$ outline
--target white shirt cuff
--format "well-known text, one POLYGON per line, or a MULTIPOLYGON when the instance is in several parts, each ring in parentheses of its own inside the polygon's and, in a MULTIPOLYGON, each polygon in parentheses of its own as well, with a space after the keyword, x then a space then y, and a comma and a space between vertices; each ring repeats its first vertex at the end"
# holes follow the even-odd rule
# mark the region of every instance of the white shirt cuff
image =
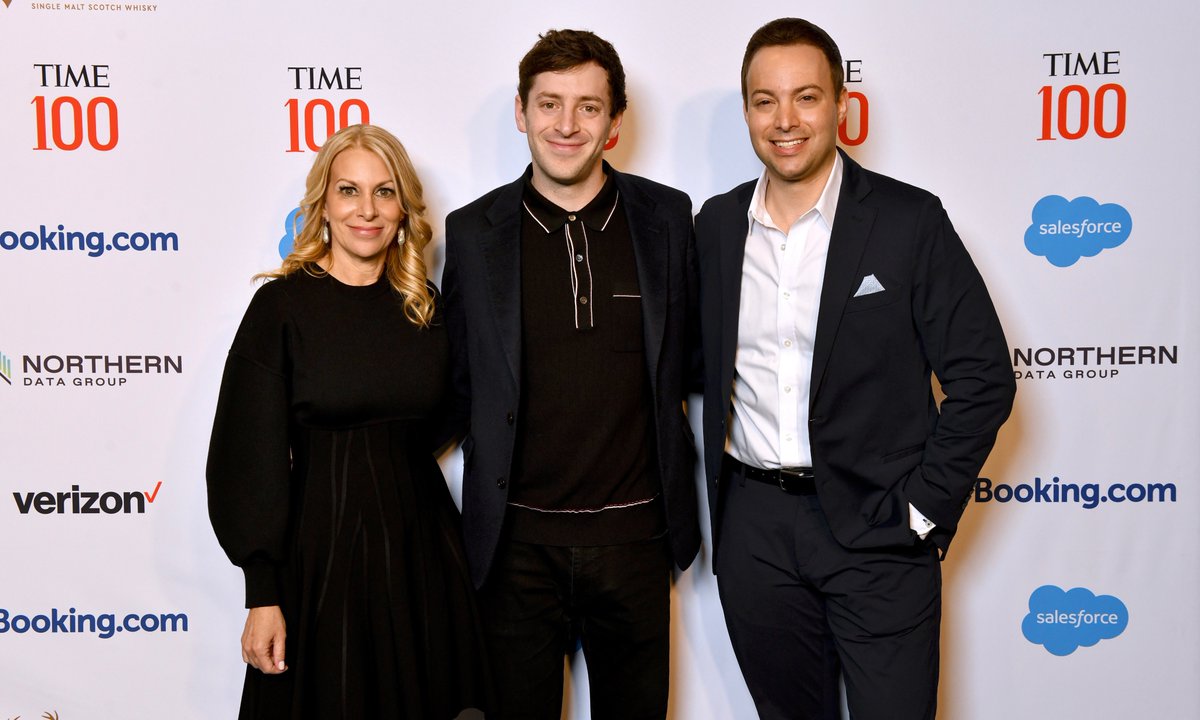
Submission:
POLYGON ((920 539, 924 540, 932 529, 936 528, 936 524, 931 521, 926 517, 910 503, 909 506, 910 524, 910 528, 917 534, 920 539))

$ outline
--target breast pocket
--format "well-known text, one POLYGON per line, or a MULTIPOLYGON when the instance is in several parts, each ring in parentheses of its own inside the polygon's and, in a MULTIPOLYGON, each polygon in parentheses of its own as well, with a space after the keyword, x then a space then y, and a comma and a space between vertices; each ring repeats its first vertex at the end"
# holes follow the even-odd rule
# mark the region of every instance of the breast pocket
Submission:
POLYGON ((610 346, 614 352, 640 352, 643 348, 643 331, 641 301, 641 294, 634 293, 614 293, 610 300, 611 341, 610 346))
POLYGON ((857 296, 848 299, 844 310, 846 314, 876 309, 891 305, 902 300, 908 296, 907 288, 898 282, 889 278, 883 277, 877 279, 874 274, 863 280, 856 292, 857 296))

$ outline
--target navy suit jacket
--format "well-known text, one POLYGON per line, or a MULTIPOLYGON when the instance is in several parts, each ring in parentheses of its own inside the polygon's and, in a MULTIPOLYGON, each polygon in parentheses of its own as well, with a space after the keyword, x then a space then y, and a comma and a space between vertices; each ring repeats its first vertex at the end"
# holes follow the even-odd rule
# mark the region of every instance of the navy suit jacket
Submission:
MULTIPOLYGON (((849 549, 912 545, 918 540, 909 527, 909 502, 938 526, 930 537, 945 553, 979 472, 1012 405, 1016 387, 1004 334, 983 281, 935 195, 862 168, 843 153, 844 173, 829 246, 819 307, 810 385, 809 432, 818 497, 837 541, 849 549), (873 275, 885 290, 854 297, 865 276, 873 275), (939 410, 930 383, 934 372, 946 396, 939 410)), ((696 218, 704 373, 704 455, 715 546, 720 525, 721 500, 718 483, 730 416, 744 250, 748 231, 748 210, 756 182, 752 181, 707 201, 696 218)))
MULTIPOLYGON (((524 176, 451 213, 446 219, 446 258, 442 286, 446 322, 451 343, 455 427, 463 437, 463 525, 466 548, 475 586, 483 585, 496 552, 503 525, 521 403, 521 221, 524 176)), ((646 368, 652 393, 657 456, 673 559, 684 570, 699 551, 696 489, 694 475, 695 443, 684 413, 688 367, 689 334, 694 334, 696 284, 691 203, 686 194, 636 176, 619 173, 605 163, 605 172, 615 180, 630 227, 641 294, 646 368)))

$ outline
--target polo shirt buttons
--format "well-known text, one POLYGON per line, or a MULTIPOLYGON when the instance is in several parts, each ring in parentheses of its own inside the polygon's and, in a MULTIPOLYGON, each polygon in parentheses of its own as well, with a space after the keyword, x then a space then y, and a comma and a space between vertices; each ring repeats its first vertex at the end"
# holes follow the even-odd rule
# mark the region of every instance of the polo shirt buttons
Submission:
POLYGON ((498 489, 504 490, 507 486, 507 482, 505 478, 501 477, 503 478, 498 479, 496 483, 498 489))
POLYGON ((508 425, 513 425, 515 420, 513 413, 509 412, 506 416, 505 420, 508 425))

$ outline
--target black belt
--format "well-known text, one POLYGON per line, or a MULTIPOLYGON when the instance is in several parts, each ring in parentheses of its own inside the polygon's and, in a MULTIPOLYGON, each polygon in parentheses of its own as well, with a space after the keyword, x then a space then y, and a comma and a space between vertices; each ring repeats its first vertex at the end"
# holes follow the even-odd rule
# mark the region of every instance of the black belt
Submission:
POLYGON ((754 467, 745 464, 730 455, 726 455, 726 461, 730 463, 733 474, 739 474, 745 478, 777 487, 785 493, 796 495, 811 495, 816 493, 815 476, 811 467, 797 467, 766 470, 754 467))

